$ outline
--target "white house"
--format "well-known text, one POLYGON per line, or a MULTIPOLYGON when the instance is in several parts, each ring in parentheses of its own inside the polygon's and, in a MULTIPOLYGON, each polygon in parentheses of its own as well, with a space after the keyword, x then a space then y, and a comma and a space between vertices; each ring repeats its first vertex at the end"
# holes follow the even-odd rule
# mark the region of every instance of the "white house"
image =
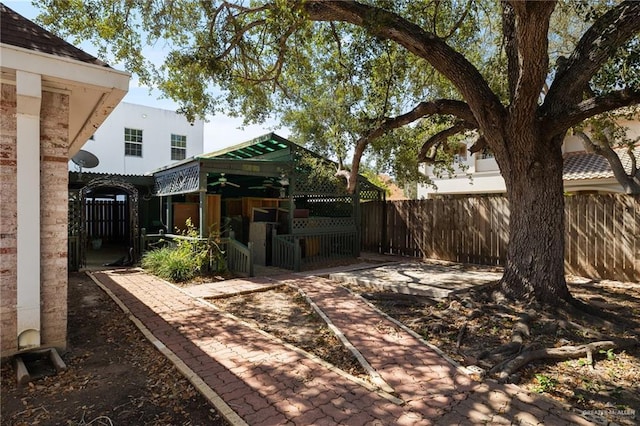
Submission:
MULTIPOLYGON (((432 166, 420 165, 420 172, 430 177, 436 186, 418 185, 417 198, 428 198, 440 195, 466 195, 497 194, 506 192, 505 184, 493 155, 488 152, 469 153, 468 147, 472 144, 471 140, 465 150, 460 150, 457 156, 458 162, 454 167, 454 173, 450 176, 446 175, 438 177, 434 173, 432 166)), ((606 159, 599 155, 586 152, 580 139, 576 136, 569 135, 565 139, 563 146, 564 162, 564 187, 566 192, 594 191, 601 192, 623 192, 622 186, 617 181, 606 159)), ((619 123, 628 129, 627 136, 631 139, 636 139, 640 137, 640 123, 636 121, 626 121, 619 123)), ((622 150, 616 150, 621 158, 625 167, 629 168, 631 163, 629 156, 622 150)), ((636 147, 636 158, 640 157, 640 147, 636 147)))
MULTIPOLYGON (((89 172, 131 175, 141 175, 156 169, 198 154, 203 153, 203 136, 204 122, 200 119, 191 124, 184 116, 173 111, 123 102, 114 109, 111 114, 89 139, 82 149, 96 155, 99 161, 98 166, 85 171, 89 172)), ((79 171, 79 166, 70 161, 69 171, 79 171)))

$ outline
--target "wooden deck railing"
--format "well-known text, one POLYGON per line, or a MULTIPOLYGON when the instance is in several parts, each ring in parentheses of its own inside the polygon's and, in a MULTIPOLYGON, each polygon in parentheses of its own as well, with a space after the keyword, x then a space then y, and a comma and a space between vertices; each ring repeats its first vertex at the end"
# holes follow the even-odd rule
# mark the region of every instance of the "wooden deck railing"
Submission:
POLYGON ((252 246, 251 242, 246 246, 233 238, 228 238, 223 241, 225 254, 228 270, 236 274, 247 277, 254 277, 252 246))
POLYGON ((296 271, 300 271, 301 267, 300 245, 293 235, 279 235, 274 232, 272 236, 272 265, 280 268, 293 270, 296 271))
POLYGON ((336 259, 356 257, 359 249, 356 231, 342 231, 343 232, 302 233, 291 235, 273 235, 272 244, 272 262, 273 266, 299 271, 303 268, 315 264, 319 265, 336 259))

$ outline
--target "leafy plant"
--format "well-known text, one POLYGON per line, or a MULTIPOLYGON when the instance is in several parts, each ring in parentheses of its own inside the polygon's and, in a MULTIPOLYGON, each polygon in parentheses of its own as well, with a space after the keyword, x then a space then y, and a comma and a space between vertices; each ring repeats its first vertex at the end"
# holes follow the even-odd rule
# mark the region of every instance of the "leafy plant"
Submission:
POLYGON ((611 361, 615 360, 616 356, 613 350, 613 348, 611 348, 607 350, 600 350, 599 353, 601 354, 605 354, 607 359, 607 360, 611 361))
POLYGON ((558 381, 543 374, 537 374, 535 375, 538 385, 534 389, 535 392, 540 393, 551 392, 555 388, 558 383, 558 381))
POLYGON ((187 281, 212 270, 219 271, 224 270, 223 252, 216 242, 215 233, 211 232, 208 239, 201 239, 190 218, 186 220, 186 230, 180 232, 181 238, 174 239, 174 244, 144 253, 141 263, 142 267, 155 275, 173 282, 182 282, 187 281))

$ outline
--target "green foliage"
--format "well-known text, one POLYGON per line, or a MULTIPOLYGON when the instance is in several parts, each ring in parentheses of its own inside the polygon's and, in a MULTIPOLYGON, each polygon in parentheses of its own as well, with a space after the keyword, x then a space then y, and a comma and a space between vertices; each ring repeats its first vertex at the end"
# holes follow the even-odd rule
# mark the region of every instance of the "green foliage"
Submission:
POLYGON ((365 177, 372 183, 385 191, 386 195, 388 196, 391 194, 391 190, 385 180, 381 178, 379 174, 368 168, 365 168, 363 171, 361 167, 362 172, 360 173, 365 177))
POLYGON ((538 384, 533 390, 538 393, 547 393, 553 391, 558 384, 558 381, 543 374, 536 374, 535 377, 538 383, 538 384))
POLYGON ((211 235, 206 241, 198 238, 198 232, 192 223, 190 218, 186 220, 186 231, 179 232, 184 238, 177 238, 174 244, 146 252, 143 256, 141 262, 142 267, 155 275, 173 282, 181 282, 188 281, 211 270, 221 271, 224 267, 223 253, 215 242, 215 236, 211 235))
MULTIPOLYGON (((421 102, 437 99, 463 100, 459 86, 436 70, 437 65, 396 42, 373 34, 388 25, 390 17, 378 11, 390 12, 438 38, 478 70, 477 79, 466 84, 487 85, 505 106, 509 103, 507 64, 501 7, 509 2, 484 1, 370 0, 361 3, 378 8, 357 25, 330 19, 310 21, 305 10, 306 3, 281 0, 244 2, 219 0, 167 2, 163 0, 130 1, 96 0, 85 2, 77 0, 44 0, 40 20, 44 25, 63 36, 72 36, 75 42, 89 40, 99 46, 100 57, 111 63, 123 63, 127 69, 138 75, 142 84, 158 88, 168 97, 178 102, 188 119, 221 112, 243 117, 246 123, 261 122, 272 116, 292 130, 292 138, 325 155, 345 160, 352 153, 356 144, 387 119, 403 115, 421 102), (160 67, 142 53, 145 46, 161 46, 167 55, 160 67)), ((395 129, 388 129, 370 141, 368 151, 376 163, 376 171, 392 173, 399 185, 428 181, 418 170, 417 153, 431 135, 453 124, 453 116, 444 115, 436 118, 418 117, 395 129)), ((559 3, 551 17, 548 41, 549 67, 546 83, 551 85, 560 59, 569 57, 587 29, 618 2, 608 0, 567 0, 559 3)), ((640 88, 640 36, 636 34, 619 46, 589 82, 589 89, 598 95, 625 87, 640 88)), ((436 175, 452 173, 450 144, 444 143, 437 156, 436 175)))
POLYGON ((607 360, 612 361, 616 359, 616 356, 614 352, 613 348, 609 348, 611 349, 603 350, 598 351, 600 352, 598 353, 603 354, 606 356, 607 360))

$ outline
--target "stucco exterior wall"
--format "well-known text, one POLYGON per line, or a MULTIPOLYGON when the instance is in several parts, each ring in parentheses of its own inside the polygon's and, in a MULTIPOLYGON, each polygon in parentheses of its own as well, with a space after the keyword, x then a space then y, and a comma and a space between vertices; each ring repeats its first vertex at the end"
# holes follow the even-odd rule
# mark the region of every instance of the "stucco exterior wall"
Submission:
MULTIPOLYGON (((69 110, 69 99, 67 94, 46 92, 42 93, 41 115, 40 172, 42 187, 40 203, 41 209, 41 223, 40 227, 41 241, 41 347, 55 347, 62 350, 66 348, 67 308, 67 217, 68 176, 67 169, 69 110)), ((16 151, 17 144, 16 125, 16 86, 2 83, 0 143, 0 227, 0 356, 4 357, 15 353, 17 349, 16 325, 17 321, 17 189, 16 172, 17 168, 16 151)))
MULTIPOLYGON (((186 136, 186 158, 203 153, 203 140, 204 122, 200 120, 195 121, 192 126, 184 116, 172 111, 124 102, 119 104, 95 132, 92 140, 88 140, 82 149, 88 151, 97 156, 100 162, 98 166, 86 171, 100 173, 131 174, 143 174, 175 162, 171 157, 171 134, 186 136), (125 156, 124 128, 134 129, 143 131, 142 157, 125 156)), ((68 170, 77 171, 78 167, 70 161, 68 170)))
POLYGON ((17 188, 16 173, 17 169, 16 156, 16 93, 15 86, 1 83, 0 108, 0 252, 0 356, 9 355, 17 350, 16 322, 17 284, 17 188))

